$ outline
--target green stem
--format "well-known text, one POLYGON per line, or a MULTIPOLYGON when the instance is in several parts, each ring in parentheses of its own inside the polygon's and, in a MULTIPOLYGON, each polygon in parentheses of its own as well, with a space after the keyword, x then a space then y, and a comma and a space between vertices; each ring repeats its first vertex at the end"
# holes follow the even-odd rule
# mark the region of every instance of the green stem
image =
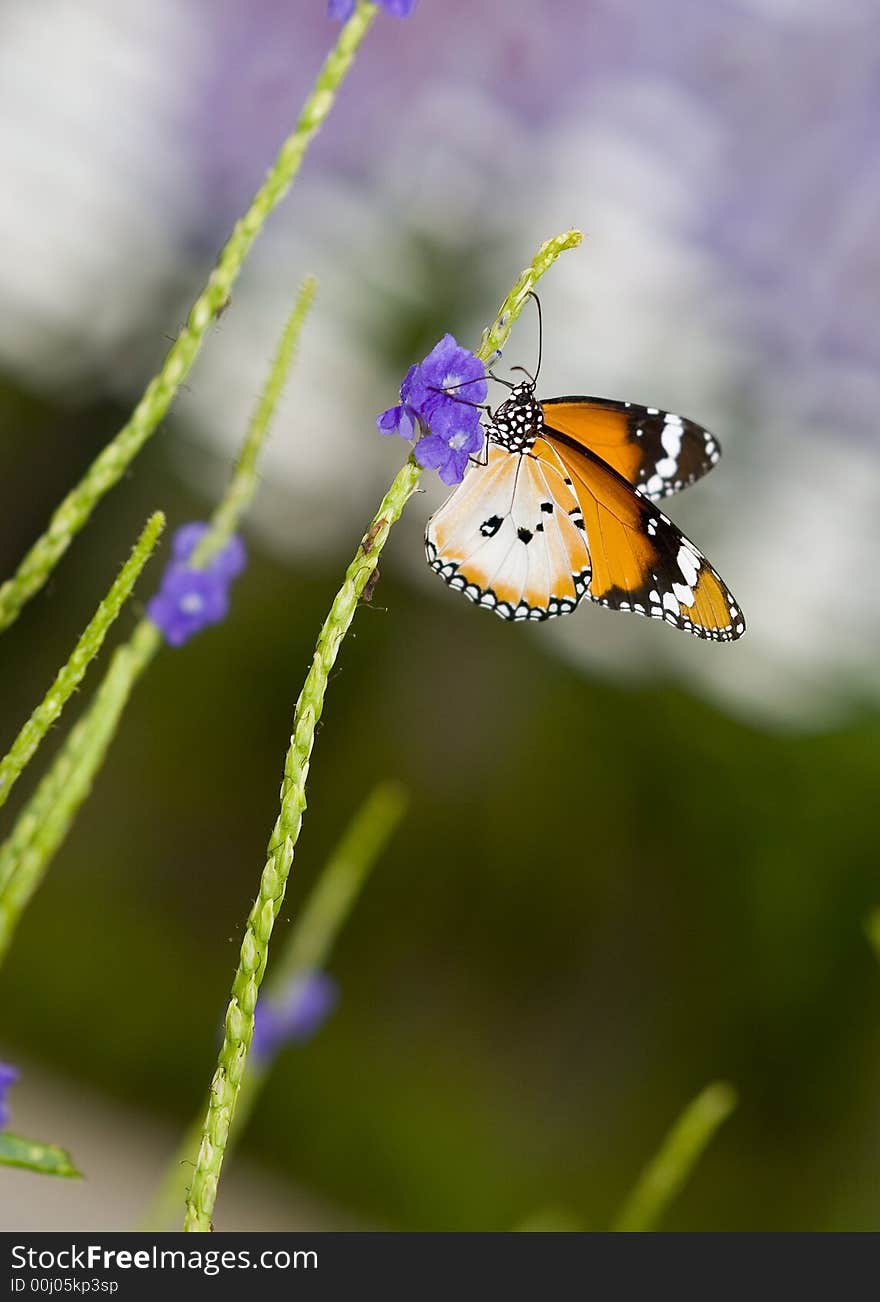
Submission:
POLYGON ((487 365, 492 361, 496 352, 504 346, 514 324, 536 284, 562 252, 576 248, 582 243, 583 235, 578 229, 571 229, 547 240, 539 249, 530 265, 523 270, 502 304, 492 325, 483 333, 477 355, 487 365))
POLYGON ((117 650, 87 714, 76 724, 58 757, 16 823, 11 836, 0 851, 0 959, 2 963, 24 910, 42 881, 52 857, 64 839, 78 811, 91 789, 93 780, 102 763, 135 682, 160 645, 161 635, 146 619, 139 624, 131 640, 117 650))
MULTIPOLYGON (((117 651, 91 706, 71 733, 42 782, 17 819, 10 836, 0 848, 0 963, 5 955, 23 911, 43 879, 80 806, 88 796, 133 688, 163 643, 160 631, 146 618, 139 623, 129 641, 117 651)), ((256 464, 294 358, 299 334, 315 292, 315 279, 309 276, 304 283, 286 325, 227 490, 212 517, 210 526, 193 560, 205 562, 234 533, 251 500, 257 484, 256 464)))
POLYGON ((138 578, 154 550, 165 524, 165 517, 160 511, 151 516, 129 558, 76 645, 67 662, 61 669, 43 700, 23 726, 6 756, 0 762, 0 807, 5 803, 14 784, 36 751, 49 729, 59 717, 65 705, 84 677, 89 665, 100 650, 111 627, 131 593, 138 578))
MULTIPOLYGON (((8 919, 8 902, 11 897, 11 883, 18 875, 24 858, 64 797, 77 773, 90 782, 102 757, 134 682, 161 644, 161 635, 148 620, 141 620, 130 640, 117 650, 88 710, 73 728, 50 768, 19 815, 9 836, 0 848, 0 935, 6 935, 0 946, 0 959, 7 947, 13 929, 8 919)), ((24 893, 30 898, 48 866, 48 859, 37 865, 31 858, 28 868, 32 887, 24 893)))
POLYGON ((622 1232, 643 1232, 652 1230, 669 1205, 688 1180, 701 1156, 719 1128, 735 1109, 737 1098, 733 1087, 724 1082, 716 1082, 706 1087, 686 1108, 667 1135, 659 1151, 644 1169, 612 1228, 622 1232))
POLYGON ((228 301, 232 288, 253 244, 271 213, 284 197, 297 174, 309 144, 332 108, 338 91, 375 16, 377 5, 360 0, 357 10, 341 30, 336 45, 325 62, 293 132, 283 144, 272 167, 244 216, 237 222, 206 285, 192 307, 187 322, 166 357, 159 373, 152 379, 126 425, 102 451, 81 480, 56 509, 47 529, 21 561, 15 575, 0 587, 0 632, 12 624, 26 603, 41 589, 77 533, 83 528, 101 499, 121 478, 137 454, 158 427, 193 366, 211 324, 228 301))
MULTIPOLYGON (((209 1232, 223 1160, 253 1032, 254 1009, 268 958, 269 941, 283 900, 306 804, 305 791, 317 723, 321 717, 329 676, 365 588, 374 571, 389 534, 418 485, 421 470, 412 459, 401 468, 383 500, 348 569, 318 637, 315 653, 294 711, 293 729, 285 764, 279 815, 272 833, 256 899, 248 917, 225 1021, 224 1037, 210 1089, 209 1101, 185 1213, 184 1230, 192 1232, 209 1232)), ((580 232, 570 231, 544 244, 508 294, 494 323, 484 335, 478 355, 487 363, 505 340, 526 299, 529 290, 562 251, 580 244, 580 232)))
POLYGON ((264 991, 264 998, 282 997, 290 982, 299 976, 324 967, 335 944, 339 932, 346 922, 370 872, 402 819, 407 806, 407 795, 399 783, 387 781, 376 786, 361 806, 346 830, 305 902, 264 991))
POLYGON ((266 380, 254 411, 228 487, 211 518, 211 527, 194 552, 191 563, 196 567, 202 566, 230 540, 249 507, 258 486, 257 466, 273 417, 290 375, 295 358, 302 326, 313 302, 317 287, 315 276, 306 276, 296 302, 283 330, 266 380))
MULTIPOLYGON (((282 998, 292 980, 301 974, 323 967, 371 871, 403 816, 408 798, 397 782, 383 782, 374 789, 357 812, 316 883, 288 937, 272 975, 261 993, 261 999, 282 998)), ((202 1130, 201 1110, 187 1131, 139 1228, 146 1231, 159 1232, 169 1229, 185 1199, 202 1130)), ((242 1133, 269 1076, 272 1062, 254 1061, 241 1084, 227 1156, 242 1133)))

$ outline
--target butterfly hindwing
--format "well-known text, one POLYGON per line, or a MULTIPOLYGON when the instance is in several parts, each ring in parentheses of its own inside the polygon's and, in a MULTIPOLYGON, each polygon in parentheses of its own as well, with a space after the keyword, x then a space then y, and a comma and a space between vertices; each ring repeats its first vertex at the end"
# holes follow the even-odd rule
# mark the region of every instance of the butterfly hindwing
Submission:
POLYGON ((547 430, 535 441, 530 454, 546 467, 548 474, 556 473, 575 496, 581 510, 590 551, 591 569, 588 596, 603 606, 660 619, 702 638, 728 642, 741 636, 745 626, 740 609, 724 583, 702 554, 650 500, 634 491, 624 478, 591 451, 581 448, 547 430))
POLYGON ((563 397, 543 400, 541 404, 546 425, 599 456, 642 495, 652 500, 658 500, 687 486, 708 472, 720 460, 720 448, 715 437, 702 427, 686 418, 657 409, 592 397, 563 397))
POLYGON ((541 620, 571 612, 586 592, 590 577, 589 556, 578 501, 553 467, 544 466, 537 458, 518 455, 489 443, 486 465, 471 465, 463 481, 428 522, 425 547, 430 565, 453 588, 461 590, 473 601, 511 620, 541 620))

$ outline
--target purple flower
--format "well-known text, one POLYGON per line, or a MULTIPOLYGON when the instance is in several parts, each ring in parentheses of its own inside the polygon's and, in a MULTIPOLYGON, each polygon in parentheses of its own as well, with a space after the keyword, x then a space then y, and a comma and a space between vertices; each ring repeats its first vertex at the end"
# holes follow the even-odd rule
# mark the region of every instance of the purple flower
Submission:
POLYGON ((287 1044, 305 1042, 318 1031, 332 1011, 338 999, 338 987, 331 977, 320 971, 313 971, 292 979, 283 997, 275 1001, 260 1000, 256 1006, 252 1044, 253 1052, 264 1061, 272 1057, 287 1044))
POLYGON ((17 1068, 9 1064, 0 1062, 0 1130, 5 1128, 9 1120, 9 1110, 6 1096, 9 1089, 18 1079, 20 1074, 17 1068))
POLYGON ((189 558, 210 526, 195 521, 182 527, 175 534, 172 545, 173 560, 166 570, 158 592, 147 606, 148 617, 162 632, 168 645, 180 646, 208 625, 221 621, 229 610, 229 588, 232 580, 240 574, 246 563, 245 547, 240 538, 234 537, 201 569, 191 568, 189 558))
POLYGON ((462 480, 470 456, 480 451, 484 438, 478 404, 484 401, 487 391, 484 366, 476 356, 460 346, 451 334, 446 334, 422 362, 411 367, 400 386, 401 404, 382 412, 376 422, 379 431, 385 435, 396 433, 410 440, 418 430, 424 435, 416 445, 415 458, 422 467, 436 469, 445 483, 452 485, 462 480))
MULTIPOLYGON (((212 557, 209 566, 230 580, 238 576, 246 566, 246 551, 242 541, 237 535, 232 537, 224 547, 212 557)), ((175 561, 187 562, 209 529, 209 525, 204 522, 193 522, 182 526, 176 531, 172 541, 172 553, 175 561)))
MULTIPOLYGON (((415 8, 417 0, 378 0, 387 13, 398 18, 405 18, 410 16, 415 8)), ((329 17, 341 21, 347 21, 355 11, 355 0, 328 0, 327 12, 329 17)))
POLYGON ((439 434, 431 434, 421 440, 416 446, 414 454, 419 464, 425 468, 437 470, 442 481, 449 485, 455 485, 462 481, 470 457, 479 452, 483 444, 483 430, 478 424, 476 429, 456 431, 448 440, 439 434))

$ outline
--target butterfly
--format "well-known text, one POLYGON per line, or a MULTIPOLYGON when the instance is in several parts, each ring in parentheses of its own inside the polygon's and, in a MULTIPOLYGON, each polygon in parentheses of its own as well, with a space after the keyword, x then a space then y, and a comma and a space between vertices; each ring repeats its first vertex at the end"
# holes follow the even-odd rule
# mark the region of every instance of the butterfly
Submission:
POLYGON ((463 480, 428 522, 425 547, 430 567, 454 589, 505 619, 538 621, 570 613, 586 598, 600 605, 661 620, 701 638, 722 642, 737 640, 746 630, 742 611, 713 566, 655 504, 706 474, 720 459, 719 443, 706 429, 685 418, 658 409, 592 397, 535 398, 536 380, 530 377, 510 386, 510 396, 495 412, 489 411, 484 462, 471 462, 463 480))

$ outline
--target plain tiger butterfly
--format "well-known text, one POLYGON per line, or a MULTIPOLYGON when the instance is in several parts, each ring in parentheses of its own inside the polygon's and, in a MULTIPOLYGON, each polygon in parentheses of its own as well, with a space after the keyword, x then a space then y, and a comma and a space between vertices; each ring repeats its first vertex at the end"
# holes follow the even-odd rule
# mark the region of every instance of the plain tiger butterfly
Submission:
POLYGON ((657 618, 699 637, 722 642, 737 640, 746 630, 741 610, 715 569, 654 503, 704 476, 721 458, 717 439, 694 422, 658 409, 591 397, 535 398, 536 378, 510 386, 510 396, 495 412, 489 411, 484 460, 471 462, 462 481, 428 522, 425 545, 429 564, 450 586, 508 620, 543 620, 572 612, 585 597, 611 609, 657 618))

